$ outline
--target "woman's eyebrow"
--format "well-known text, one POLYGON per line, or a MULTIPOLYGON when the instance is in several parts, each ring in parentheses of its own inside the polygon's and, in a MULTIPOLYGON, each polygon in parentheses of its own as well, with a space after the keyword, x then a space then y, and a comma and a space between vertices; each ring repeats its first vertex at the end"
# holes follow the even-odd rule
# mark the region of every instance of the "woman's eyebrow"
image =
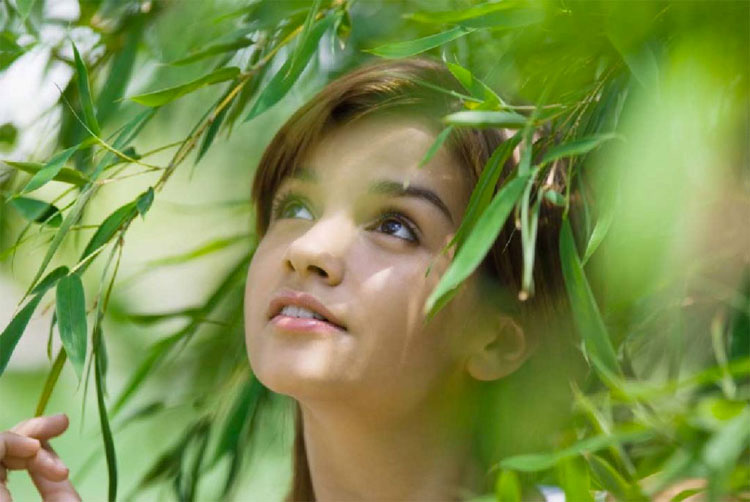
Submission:
MULTIPOLYGON (((448 219, 452 224, 454 221, 449 209, 439 196, 433 191, 427 188, 390 180, 380 180, 371 185, 367 193, 374 194, 382 194, 400 197, 415 197, 426 201, 432 204, 440 210, 448 219)), ((312 168, 301 166, 295 169, 288 177, 302 181, 317 183, 320 180, 317 174, 312 168)))
POLYGON ((448 208, 436 193, 426 188, 389 180, 380 180, 371 185, 367 193, 385 194, 400 197, 415 197, 426 201, 432 204, 436 207, 453 223, 453 218, 448 208))

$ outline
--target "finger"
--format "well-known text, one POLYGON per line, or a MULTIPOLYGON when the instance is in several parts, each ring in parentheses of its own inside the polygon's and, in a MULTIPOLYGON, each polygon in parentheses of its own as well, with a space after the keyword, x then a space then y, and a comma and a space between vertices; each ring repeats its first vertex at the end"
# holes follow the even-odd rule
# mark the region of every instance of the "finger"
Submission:
POLYGON ((4 480, 0 480, 0 502, 12 502, 12 499, 10 494, 7 488, 6 483, 4 480))
POLYGON ((41 447, 39 440, 15 433, 10 431, 0 432, 0 462, 3 462, 7 457, 26 458, 35 455, 41 447))
POLYGON ((64 414, 56 414, 58 415, 35 417, 21 422, 11 429, 12 432, 26 436, 32 437, 44 441, 62 434, 67 428, 69 424, 68 417, 64 414))
POLYGON ((38 474, 53 481, 64 481, 68 476, 69 470, 58 457, 47 450, 42 448, 35 456, 28 460, 27 467, 30 475, 38 474))
MULTIPOLYGON (((49 478, 37 471, 29 469, 29 473, 42 498, 46 502, 80 502, 81 498, 78 494, 68 478, 67 468, 65 468, 66 474, 62 480, 49 478)), ((42 447, 50 456, 54 460, 64 466, 62 462, 48 443, 43 442, 42 447)))

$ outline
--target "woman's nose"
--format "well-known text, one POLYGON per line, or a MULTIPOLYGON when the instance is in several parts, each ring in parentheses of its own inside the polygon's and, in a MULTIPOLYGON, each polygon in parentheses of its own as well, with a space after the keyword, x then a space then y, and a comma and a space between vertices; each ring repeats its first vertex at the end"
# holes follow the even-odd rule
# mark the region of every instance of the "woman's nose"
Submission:
POLYGON ((306 278, 311 275, 323 278, 329 286, 334 286, 340 283, 343 279, 345 265, 344 256, 346 249, 347 231, 343 230, 341 225, 336 225, 334 221, 328 220, 318 220, 314 225, 290 244, 284 258, 287 267, 302 278, 306 278))

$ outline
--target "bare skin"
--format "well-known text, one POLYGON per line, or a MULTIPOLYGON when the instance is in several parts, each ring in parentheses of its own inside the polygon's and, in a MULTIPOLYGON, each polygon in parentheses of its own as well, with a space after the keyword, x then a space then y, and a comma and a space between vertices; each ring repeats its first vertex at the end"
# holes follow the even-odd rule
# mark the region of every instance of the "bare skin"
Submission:
POLYGON ((8 486, 7 470, 26 470, 34 483, 42 499, 46 502, 79 502, 81 498, 68 479, 69 471, 49 444, 49 440, 60 435, 67 429, 69 422, 66 414, 36 417, 21 422, 8 431, 0 432, 0 502, 11 502, 12 498, 8 486))

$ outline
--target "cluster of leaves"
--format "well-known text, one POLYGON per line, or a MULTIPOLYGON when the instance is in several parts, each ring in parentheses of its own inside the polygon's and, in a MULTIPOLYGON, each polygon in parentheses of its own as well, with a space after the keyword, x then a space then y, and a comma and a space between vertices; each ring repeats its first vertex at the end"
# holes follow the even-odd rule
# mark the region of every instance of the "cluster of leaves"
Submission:
MULTIPOLYGON (((603 490, 622 500, 647 500, 676 480, 690 476, 708 480, 704 489, 712 500, 747 488, 750 409, 748 405, 750 278, 714 334, 718 366, 656 384, 640 382, 628 362, 627 336, 614 336, 601 310, 585 267, 606 237, 613 214, 595 211, 583 196, 583 224, 572 221, 573 185, 585 186, 587 154, 619 137, 620 116, 630 94, 658 85, 658 53, 668 53, 678 19, 703 17, 707 11, 666 2, 634 8, 602 3, 501 1, 471 4, 456 10, 414 12, 404 5, 406 22, 415 38, 379 46, 356 31, 357 2, 333 0, 279 2, 260 0, 224 14, 235 29, 170 62, 171 66, 211 65, 205 74, 171 87, 126 98, 142 107, 118 128, 114 126, 145 33, 171 5, 166 2, 82 2, 78 25, 93 28, 105 50, 87 62, 72 44, 72 59, 57 56, 75 69, 75 77, 60 96, 64 109, 58 152, 45 163, 6 161, 9 167, 33 176, 6 199, 31 226, 39 225, 54 235, 16 314, 0 335, 0 375, 46 293, 56 288, 55 313, 49 335, 56 323, 63 346, 54 361, 37 408, 41 415, 67 359, 80 379, 88 379, 92 366, 109 476, 109 500, 117 497, 117 463, 110 421, 126 407, 161 362, 203 328, 208 317, 217 314, 236 328, 241 319, 241 284, 252 253, 252 245, 200 308, 149 316, 128 315, 131 322, 152 323, 179 317, 189 320, 183 328, 154 344, 108 410, 106 403, 107 354, 102 326, 127 232, 138 215, 145 217, 153 201, 172 175, 194 152, 196 163, 207 153, 221 131, 230 131, 239 120, 253 120, 284 99, 330 40, 356 49, 340 58, 362 59, 361 45, 377 57, 398 58, 441 52, 450 71, 466 90, 463 94, 445 90, 463 102, 465 109, 444 118, 445 127, 423 159, 426 164, 454 129, 464 127, 500 127, 517 132, 493 153, 480 177, 458 232, 447 248, 456 248, 456 257, 425 305, 426 316, 434 316, 482 261, 508 218, 515 218, 523 246, 522 300, 534 294, 534 266, 541 204, 545 201, 563 208, 559 253, 572 314, 591 373, 582 386, 573 388, 577 421, 553 451, 505 458, 498 465, 497 499, 505 501, 521 500, 519 473, 532 473, 562 486, 570 500, 593 500, 593 491, 603 490), (161 109, 201 88, 223 84, 225 88, 179 143, 166 166, 151 165, 133 148, 139 134, 161 109), (135 168, 129 175, 158 172, 158 182, 103 219, 74 264, 46 270, 102 185, 119 180, 122 172, 135 168), (80 278, 100 255, 106 257, 98 291, 94 293, 93 327, 88 330, 85 292, 80 278), (68 185, 75 199, 65 207, 28 195, 53 180, 68 185), (497 189, 501 169, 515 148, 521 149, 518 169, 497 189), (562 169, 568 182, 562 189, 547 181, 562 169), (584 36, 593 20, 607 25, 603 31, 584 36), (514 100, 535 103, 531 106, 508 104, 514 100), (499 63, 494 59, 500 50, 508 55, 499 63), (100 82, 98 94, 92 91, 92 81, 100 82), (494 48, 493 57, 478 57, 494 48)), ((234 375, 245 380, 220 421, 209 404, 181 438, 156 461, 139 486, 170 479, 179 500, 195 500, 200 476, 228 457, 231 464, 221 497, 232 493, 242 462, 242 453, 266 390, 237 366, 234 375)), ((15 7, 5 4, 10 27, 0 33, 0 71, 38 43, 35 25, 42 14, 39 2, 16 0, 15 7)), ((200 248, 175 260, 195 259, 239 241, 234 239, 200 248)), ((162 409, 158 401, 135 411, 121 423, 151 415, 162 409)), ((8 256, 22 243, 25 230, 2 256, 8 256)))

